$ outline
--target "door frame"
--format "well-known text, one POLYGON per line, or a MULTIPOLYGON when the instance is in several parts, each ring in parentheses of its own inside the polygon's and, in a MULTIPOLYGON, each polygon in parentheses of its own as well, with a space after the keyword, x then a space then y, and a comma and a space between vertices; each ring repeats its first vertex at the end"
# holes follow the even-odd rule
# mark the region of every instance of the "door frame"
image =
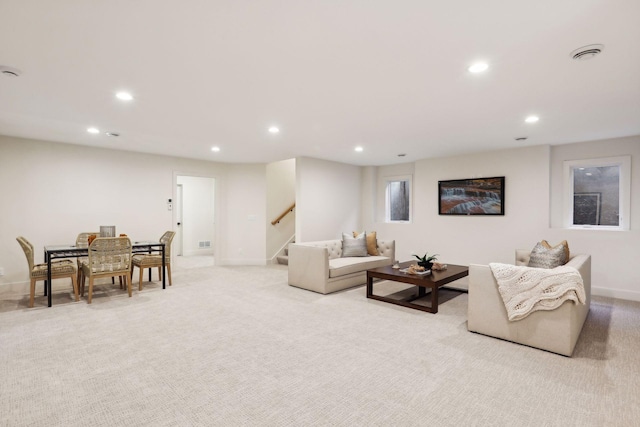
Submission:
MULTIPOLYGON (((174 171, 173 174, 172 197, 177 200, 178 177, 182 176, 200 178, 213 179, 214 197, 214 233, 212 245, 213 247, 213 255, 214 265, 217 265, 220 259, 220 241, 219 237, 220 233, 219 225, 220 221, 219 198, 220 197, 219 184, 220 179, 218 175, 188 172, 174 171)), ((172 229, 177 228, 177 209, 182 209, 182 206, 180 206, 172 211, 172 218, 173 224, 172 229)), ((180 216, 183 221, 183 211, 180 216)), ((183 252, 182 241, 181 244, 181 252, 183 252)), ((182 205, 182 199, 179 203, 182 205)))

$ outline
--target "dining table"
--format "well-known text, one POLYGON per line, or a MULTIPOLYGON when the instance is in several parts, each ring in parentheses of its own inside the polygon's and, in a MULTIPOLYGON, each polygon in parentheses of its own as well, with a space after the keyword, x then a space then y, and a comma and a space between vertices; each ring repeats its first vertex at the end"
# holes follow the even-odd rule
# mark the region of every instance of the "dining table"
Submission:
MULTIPOLYGON (((44 245, 44 259, 47 264, 47 277, 44 290, 45 296, 48 296, 48 306, 52 307, 51 276, 51 268, 52 260, 64 258, 75 258, 88 256, 88 246, 66 245, 44 245)), ((132 254, 160 252, 162 257, 162 288, 166 290, 166 282, 165 278, 166 274, 165 247, 165 243, 157 241, 137 241, 132 243, 132 254)), ((151 282, 151 268, 149 271, 149 279, 151 282)))

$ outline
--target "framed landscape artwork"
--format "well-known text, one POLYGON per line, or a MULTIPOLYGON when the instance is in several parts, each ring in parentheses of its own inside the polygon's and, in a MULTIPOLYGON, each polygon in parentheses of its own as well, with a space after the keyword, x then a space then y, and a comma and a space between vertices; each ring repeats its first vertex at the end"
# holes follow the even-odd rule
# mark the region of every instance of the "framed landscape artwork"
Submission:
POLYGON ((439 198, 438 203, 439 215, 504 215, 504 203, 505 177, 492 177, 490 178, 480 178, 439 181, 439 198))

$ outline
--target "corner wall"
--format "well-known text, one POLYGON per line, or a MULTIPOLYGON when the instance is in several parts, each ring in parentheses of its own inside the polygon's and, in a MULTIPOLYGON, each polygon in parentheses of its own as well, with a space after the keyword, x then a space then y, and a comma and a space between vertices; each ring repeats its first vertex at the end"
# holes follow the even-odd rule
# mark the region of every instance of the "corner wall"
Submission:
POLYGON ((334 239, 341 239, 341 232, 349 232, 360 229, 361 203, 361 167, 306 157, 296 158, 296 242, 304 242, 334 239))

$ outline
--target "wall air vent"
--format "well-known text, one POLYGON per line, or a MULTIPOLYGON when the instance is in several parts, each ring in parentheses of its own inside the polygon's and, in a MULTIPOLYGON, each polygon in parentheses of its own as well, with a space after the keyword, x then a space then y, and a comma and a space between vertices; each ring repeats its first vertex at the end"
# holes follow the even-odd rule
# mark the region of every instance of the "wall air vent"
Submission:
POLYGON ((199 248, 202 249, 210 248, 211 246, 211 241, 199 241, 198 244, 199 244, 199 248))
POLYGON ((592 58, 596 56, 601 53, 605 46, 601 44, 594 44, 579 48, 571 52, 570 56, 575 60, 587 60, 592 58))

